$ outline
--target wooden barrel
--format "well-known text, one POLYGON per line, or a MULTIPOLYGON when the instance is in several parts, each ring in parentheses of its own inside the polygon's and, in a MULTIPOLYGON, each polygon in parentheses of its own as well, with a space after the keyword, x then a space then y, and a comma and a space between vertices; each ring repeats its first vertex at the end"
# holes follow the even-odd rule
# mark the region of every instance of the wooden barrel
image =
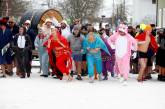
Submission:
MULTIPOLYGON (((38 10, 40 9, 35 10, 37 9, 33 10, 30 10, 26 12, 25 13, 21 18, 20 23, 21 26, 26 20, 30 20, 31 22, 31 27, 29 28, 33 29, 33 30, 37 35, 38 31, 38 25, 42 26, 46 19, 49 18, 53 18, 57 19, 58 22, 60 22, 64 19, 63 18, 60 12, 54 9, 42 10, 43 9, 38 10)), ((38 51, 34 50, 33 49, 32 55, 33 53, 33 57, 37 57, 38 55, 38 51)))
POLYGON ((47 18, 53 18, 58 19, 56 20, 60 22, 64 19, 63 18, 60 12, 54 9, 50 9, 46 10, 39 9, 35 10, 37 9, 33 10, 30 10, 26 12, 25 13, 21 18, 20 23, 21 26, 26 20, 31 20, 31 28, 35 31, 37 31, 37 28, 38 24, 41 25, 44 23, 47 18))

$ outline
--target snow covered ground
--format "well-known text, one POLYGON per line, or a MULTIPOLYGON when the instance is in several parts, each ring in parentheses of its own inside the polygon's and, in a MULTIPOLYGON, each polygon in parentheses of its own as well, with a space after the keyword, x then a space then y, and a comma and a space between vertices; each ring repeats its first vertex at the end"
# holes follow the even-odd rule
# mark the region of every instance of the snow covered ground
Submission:
POLYGON ((9 77, 5 79, 0 79, 0 109, 165 109, 165 83, 163 82, 156 81, 157 75, 153 75, 153 79, 139 84, 136 80, 136 75, 131 75, 127 86, 123 86, 117 79, 111 78, 107 81, 101 81, 103 82, 96 81, 92 84, 88 82, 87 78, 83 81, 74 80, 71 82, 62 81, 51 78, 52 77, 46 78, 42 78, 38 76, 41 74, 37 73, 40 70, 36 68, 32 70, 33 73, 31 77, 26 79, 21 79, 15 76, 13 77, 9 77))

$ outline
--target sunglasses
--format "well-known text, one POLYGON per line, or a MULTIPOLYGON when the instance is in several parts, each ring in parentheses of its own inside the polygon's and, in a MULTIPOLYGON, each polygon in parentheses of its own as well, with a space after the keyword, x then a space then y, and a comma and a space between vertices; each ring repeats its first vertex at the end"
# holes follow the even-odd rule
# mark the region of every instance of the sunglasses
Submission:
POLYGON ((31 24, 25 23, 25 25, 29 25, 31 24))
POLYGON ((9 22, 9 24, 13 24, 15 22, 9 22))

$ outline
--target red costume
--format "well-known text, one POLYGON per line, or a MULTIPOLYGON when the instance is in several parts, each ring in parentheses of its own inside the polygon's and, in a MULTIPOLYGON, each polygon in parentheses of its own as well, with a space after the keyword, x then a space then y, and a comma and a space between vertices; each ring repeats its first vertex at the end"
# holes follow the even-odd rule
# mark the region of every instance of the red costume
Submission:
MULTIPOLYGON (((149 48, 151 48, 154 52, 155 54, 157 52, 158 48, 158 46, 154 36, 151 34, 150 37, 151 42, 150 43, 149 48)), ((146 37, 146 32, 142 32, 144 33, 140 33, 140 34, 136 36, 136 39, 139 41, 145 41, 146 37)))
MULTIPOLYGON (((49 57, 49 61, 53 71, 53 74, 56 74, 58 78, 59 75, 57 74, 58 70, 63 74, 66 73, 67 75, 69 74, 69 70, 70 70, 72 66, 71 55, 71 51, 69 47, 69 45, 66 39, 57 31, 56 34, 58 38, 59 41, 55 40, 53 35, 51 35, 47 42, 43 45, 47 46, 48 53, 49 57), (50 44, 49 42, 50 40, 50 44)), ((60 79, 62 79, 61 76, 60 79)))

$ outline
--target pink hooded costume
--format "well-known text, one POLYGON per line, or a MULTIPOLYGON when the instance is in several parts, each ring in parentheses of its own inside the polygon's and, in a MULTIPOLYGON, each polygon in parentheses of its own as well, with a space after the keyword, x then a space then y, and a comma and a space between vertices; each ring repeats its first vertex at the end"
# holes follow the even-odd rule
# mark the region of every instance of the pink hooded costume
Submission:
POLYGON ((120 24, 117 32, 108 39, 108 43, 110 44, 111 43, 115 45, 115 59, 116 57, 115 63, 114 70, 115 68, 115 73, 122 75, 127 81, 128 77, 128 76, 130 68, 130 64, 131 50, 132 50, 136 51, 137 49, 137 41, 129 34, 128 34, 127 30, 127 26, 123 24, 120 24), (125 34, 124 36, 120 35, 120 32, 124 32, 125 34))

